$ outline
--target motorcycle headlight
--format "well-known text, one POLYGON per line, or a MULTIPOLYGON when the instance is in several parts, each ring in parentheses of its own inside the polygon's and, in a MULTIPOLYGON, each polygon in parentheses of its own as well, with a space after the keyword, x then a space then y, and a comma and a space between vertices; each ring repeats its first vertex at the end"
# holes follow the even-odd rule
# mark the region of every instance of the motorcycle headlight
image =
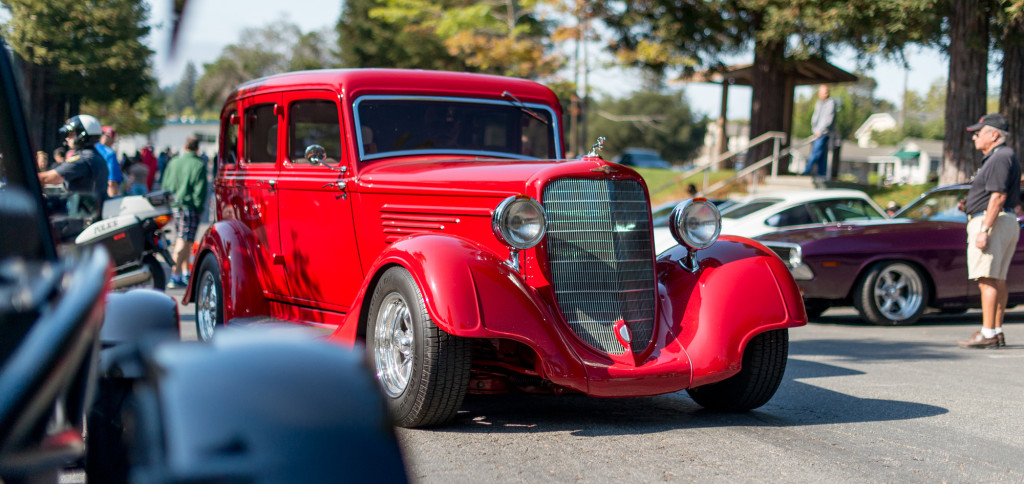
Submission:
POLYGON ((527 249, 536 245, 541 241, 546 232, 546 216, 543 208, 540 203, 533 199, 522 195, 508 197, 500 203, 494 213, 492 220, 492 228, 495 236, 505 244, 518 249, 527 249))
POLYGON ((693 198, 682 202, 674 208, 671 217, 670 228, 673 236, 678 243, 692 249, 704 249, 712 245, 720 235, 721 227, 721 216, 715 205, 703 198, 693 198))

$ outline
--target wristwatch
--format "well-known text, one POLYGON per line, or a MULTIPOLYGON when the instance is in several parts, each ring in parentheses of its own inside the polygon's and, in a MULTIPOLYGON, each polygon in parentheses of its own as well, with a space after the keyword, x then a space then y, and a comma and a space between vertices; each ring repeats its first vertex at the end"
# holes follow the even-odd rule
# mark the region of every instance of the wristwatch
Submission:
POLYGON ((991 228, 991 227, 982 226, 981 228, 983 233, 987 234, 990 234, 991 228))

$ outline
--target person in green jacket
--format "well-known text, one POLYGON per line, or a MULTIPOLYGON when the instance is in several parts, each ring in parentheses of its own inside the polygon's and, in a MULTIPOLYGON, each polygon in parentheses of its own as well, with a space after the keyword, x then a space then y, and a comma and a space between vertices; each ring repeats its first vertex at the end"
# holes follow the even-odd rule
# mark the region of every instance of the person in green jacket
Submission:
POLYGON ((168 162, 161 183, 161 187, 172 192, 174 196, 173 205, 177 237, 171 251, 174 262, 171 276, 166 288, 184 287, 187 283, 191 245, 196 238, 201 213, 206 200, 208 186, 206 165, 197 154, 199 142, 196 137, 188 137, 185 142, 184 152, 168 162))

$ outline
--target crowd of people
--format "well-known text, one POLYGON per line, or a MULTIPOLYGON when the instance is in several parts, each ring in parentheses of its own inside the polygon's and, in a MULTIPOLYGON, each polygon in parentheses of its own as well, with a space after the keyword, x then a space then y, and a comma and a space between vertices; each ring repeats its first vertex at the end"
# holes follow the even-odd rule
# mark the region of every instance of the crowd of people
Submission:
MULTIPOLYGON (((79 136, 81 142, 79 146, 71 147, 71 142, 65 137, 65 143, 49 153, 41 150, 36 152, 37 169, 40 173, 55 170, 69 161, 77 160, 86 151, 94 151, 105 162, 107 175, 104 199, 117 196, 145 194, 159 188, 169 161, 180 154, 168 147, 156 154, 151 143, 131 155, 123 151, 118 158, 115 148, 117 133, 113 126, 103 125, 99 128, 99 135, 89 134, 86 125, 93 127, 100 124, 96 118, 86 115, 73 117, 62 129, 62 133, 76 130, 70 125, 75 121, 80 123, 79 130, 86 134, 79 136)), ((197 155, 205 164, 209 164, 209 157, 204 152, 197 155)), ((61 180, 52 184, 58 184, 65 180, 61 180)))
POLYGON ((114 149, 117 133, 113 126, 103 125, 91 115, 78 115, 71 118, 59 129, 65 144, 53 151, 53 161, 46 151, 37 151, 36 158, 39 180, 44 185, 63 185, 70 191, 93 193, 99 203, 109 198, 125 195, 144 195, 158 187, 173 193, 172 205, 177 236, 172 249, 173 266, 168 288, 183 287, 188 281, 189 250, 197 235, 199 223, 208 192, 207 167, 209 160, 207 156, 199 153, 199 139, 194 136, 187 137, 181 154, 172 153, 170 147, 156 155, 150 143, 130 157, 124 152, 119 160, 114 149))

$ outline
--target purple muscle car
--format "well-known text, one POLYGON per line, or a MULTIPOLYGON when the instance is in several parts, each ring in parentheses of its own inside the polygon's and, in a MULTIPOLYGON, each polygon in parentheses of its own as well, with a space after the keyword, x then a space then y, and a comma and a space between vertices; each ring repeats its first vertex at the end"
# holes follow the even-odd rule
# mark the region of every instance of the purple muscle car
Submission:
MULTIPOLYGON (((755 237, 776 252, 789 267, 801 289, 808 315, 815 318, 831 306, 855 306, 864 320, 881 325, 907 325, 915 323, 929 306, 945 313, 961 313, 972 307, 981 307, 978 285, 967 278, 966 257, 966 215, 957 209, 957 201, 966 196, 969 185, 952 185, 931 190, 899 212, 892 220, 838 223, 816 228, 787 230, 755 237)), ((1012 261, 1007 280, 1009 295, 1008 308, 1024 302, 1024 237, 1022 237, 1012 261)))

